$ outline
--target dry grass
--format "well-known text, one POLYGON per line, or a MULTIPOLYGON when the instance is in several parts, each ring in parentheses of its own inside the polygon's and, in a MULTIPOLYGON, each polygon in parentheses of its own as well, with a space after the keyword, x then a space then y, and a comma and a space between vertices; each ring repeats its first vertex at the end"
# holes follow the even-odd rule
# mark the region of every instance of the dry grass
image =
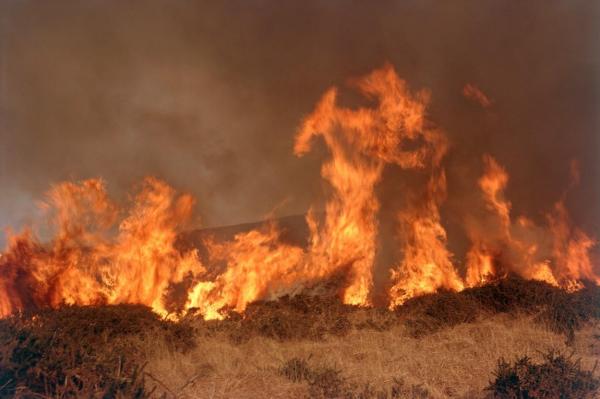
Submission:
POLYGON ((330 337, 324 340, 281 341, 257 336, 242 344, 235 344, 223 336, 201 337, 195 350, 185 355, 174 353, 165 346, 156 347, 149 359, 147 371, 167 386, 172 395, 182 398, 206 397, 211 398, 307 397, 309 387, 308 383, 294 382, 280 374, 281 367, 290 359, 304 359, 311 369, 338 369, 345 383, 358 392, 368 384, 377 392, 387 392, 389 397, 399 380, 407 387, 419 387, 433 398, 460 397, 483 397, 484 388, 489 384, 499 358, 515 359, 525 355, 539 361, 546 350, 575 351, 575 355, 582 358, 582 367, 590 369, 598 357, 600 327, 598 323, 588 325, 576 334, 573 347, 566 346, 565 337, 532 322, 532 316, 499 315, 488 319, 469 324, 463 324, 419 338, 413 338, 406 327, 398 326, 386 331, 354 330, 344 337, 330 337))

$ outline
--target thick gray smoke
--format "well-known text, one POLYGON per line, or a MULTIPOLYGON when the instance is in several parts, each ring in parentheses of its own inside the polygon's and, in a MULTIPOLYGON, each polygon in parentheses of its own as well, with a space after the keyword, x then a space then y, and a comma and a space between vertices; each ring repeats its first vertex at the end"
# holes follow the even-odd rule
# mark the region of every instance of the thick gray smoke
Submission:
MULTIPOLYGON (((431 119, 447 131, 452 146, 446 162, 450 195, 443 211, 450 237, 459 235, 467 204, 477 195, 476 180, 482 170, 480 154, 491 153, 512 175, 507 192, 515 215, 526 214, 540 221, 568 185, 570 159, 580 160, 582 182, 569 195, 568 205, 577 223, 590 233, 600 235, 600 113, 600 4, 586 1, 532 3, 487 1, 432 2, 267 1, 195 2, 150 1, 40 1, 4 0, 0 8, 0 226, 26 224, 37 200, 52 182, 100 176, 107 180, 111 192, 121 197, 144 175, 154 175, 196 196, 203 225, 214 226, 257 220, 275 208, 278 215, 302 213, 323 195, 319 169, 326 150, 322 149, 298 160, 292 153, 293 136, 299 123, 329 85, 343 85, 348 77, 361 75, 389 60, 414 89, 427 88, 432 91, 431 119), (466 83, 474 84, 494 102, 485 109, 461 95, 466 83)), ((383 209, 395 208, 416 174, 389 169, 380 188, 383 209)), ((393 230, 393 223, 388 216, 382 222, 382 229, 393 230)))

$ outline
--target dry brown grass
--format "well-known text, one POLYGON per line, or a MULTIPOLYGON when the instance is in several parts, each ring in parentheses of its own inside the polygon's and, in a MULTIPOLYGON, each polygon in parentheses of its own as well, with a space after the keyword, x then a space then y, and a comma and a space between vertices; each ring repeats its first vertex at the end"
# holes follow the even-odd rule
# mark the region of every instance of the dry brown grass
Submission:
POLYGON ((567 346, 563 335, 552 332, 533 321, 531 316, 498 315, 475 323, 463 324, 419 338, 413 338, 407 328, 399 325, 385 331, 353 329, 346 337, 330 337, 324 340, 280 341, 259 336, 241 344, 232 343, 226 336, 220 335, 199 338, 197 347, 188 354, 182 355, 169 350, 166 346, 155 346, 146 369, 167 387, 171 395, 182 398, 206 397, 211 398, 260 398, 307 397, 309 387, 306 382, 294 382, 280 374, 281 367, 290 359, 305 359, 311 369, 327 368, 339 371, 346 384, 358 391, 369 385, 377 392, 387 392, 391 398, 392 390, 399 379, 407 387, 419 387, 433 398, 460 397, 482 397, 500 358, 513 359, 526 355, 538 361, 546 350, 574 351, 582 360, 582 367, 590 369, 598 358, 600 323, 590 324, 575 334, 574 346, 567 346))

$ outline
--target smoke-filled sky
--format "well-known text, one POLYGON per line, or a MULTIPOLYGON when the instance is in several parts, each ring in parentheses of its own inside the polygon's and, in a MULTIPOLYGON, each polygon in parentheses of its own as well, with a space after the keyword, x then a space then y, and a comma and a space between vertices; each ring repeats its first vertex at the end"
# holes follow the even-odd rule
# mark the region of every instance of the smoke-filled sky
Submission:
MULTIPOLYGON (((448 200, 443 211, 449 224, 458 223, 477 190, 483 152, 495 156, 511 176, 507 195, 513 204, 513 213, 540 219, 568 186, 570 159, 579 159, 582 182, 569 193, 568 205, 577 223, 593 235, 600 236, 600 23, 600 4, 592 1, 507 2, 493 1, 382 1, 378 2, 340 1, 202 1, 41 1, 4 0, 0 6, 0 225, 18 228, 29 221, 36 202, 53 182, 100 176, 106 180, 110 191, 121 198, 145 175, 154 175, 196 196, 201 225, 214 226, 257 220, 274 210, 277 215, 302 213, 324 194, 319 165, 327 154, 324 147, 300 159, 291 153, 296 128, 327 87, 341 84, 389 61, 413 89, 427 88, 433 93, 429 117, 447 132, 452 146, 445 163, 448 173, 448 200), (469 82, 480 89, 494 102, 486 109, 462 96, 462 88, 469 82)), ((390 169, 380 188, 383 207, 395 202, 406 189, 390 169)))

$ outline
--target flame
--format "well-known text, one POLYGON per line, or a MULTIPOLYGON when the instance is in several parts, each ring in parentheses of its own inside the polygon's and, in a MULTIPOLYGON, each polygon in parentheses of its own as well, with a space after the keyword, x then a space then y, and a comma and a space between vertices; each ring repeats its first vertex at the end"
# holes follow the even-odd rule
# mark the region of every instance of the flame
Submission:
POLYGON ((504 198, 503 191, 506 187, 508 182, 508 175, 504 169, 491 156, 486 154, 483 158, 485 172, 478 182, 480 187, 483 192, 487 207, 492 211, 496 212, 500 219, 501 226, 505 235, 509 235, 510 222, 510 215, 511 203, 504 198))
POLYGON ((49 306, 56 307, 62 304, 139 303, 152 307, 157 313, 168 314, 163 302, 163 297, 170 283, 181 281, 187 273, 202 273, 204 269, 194 250, 181 254, 174 246, 179 227, 190 218, 194 201, 190 195, 176 195, 175 191, 165 183, 153 178, 147 178, 143 183, 128 214, 118 225, 116 235, 112 232, 119 213, 117 206, 108 198, 103 180, 91 179, 76 183, 67 182, 53 186, 42 204, 55 235, 45 245, 29 230, 10 238, 8 248, 0 259, 0 300, 2 316, 26 308, 49 306))
MULTIPOLYGON (((515 272, 525 278, 541 280, 570 290, 581 288, 581 280, 600 281, 594 272, 589 253, 597 242, 572 224, 565 203, 565 195, 547 215, 547 226, 540 226, 523 216, 512 219, 510 202, 504 195, 509 179, 507 171, 490 155, 483 156, 484 173, 477 181, 485 209, 465 226, 472 244, 467 256, 464 280, 454 265, 440 211, 446 197, 447 184, 443 161, 450 145, 444 132, 427 119, 428 91, 411 92, 389 63, 365 76, 349 81, 371 106, 349 108, 339 105, 339 90, 335 86, 326 91, 308 116, 302 122, 295 137, 294 152, 299 157, 310 151, 316 138, 322 138, 331 156, 322 164, 321 175, 330 188, 323 218, 317 217, 316 206, 308 210, 309 244, 306 249, 283 242, 281 229, 273 222, 235 236, 229 241, 206 240, 210 261, 226 266, 219 275, 208 274, 196 250, 179 250, 175 243, 192 219, 195 201, 189 194, 179 194, 163 181, 149 177, 141 183, 128 206, 122 207, 110 198, 101 178, 52 185, 41 205, 48 223, 41 229, 28 228, 17 234, 9 234, 7 249, 0 254, 0 317, 22 310, 69 305, 136 303, 147 305, 163 316, 178 317, 169 312, 196 309, 206 319, 222 319, 230 309, 241 313, 255 300, 269 300, 297 292, 317 282, 342 274, 346 277, 339 293, 345 304, 370 306, 373 293, 373 271, 377 250, 380 203, 375 191, 387 165, 416 170, 428 179, 422 190, 406 193, 406 205, 397 212, 401 259, 391 267, 390 308, 398 306, 409 298, 442 289, 459 291, 515 272), (173 307, 167 298, 174 288, 185 290, 183 303, 173 307)), ((578 182, 579 170, 572 164, 573 181, 578 182)), ((477 94, 466 86, 467 96, 477 94)))
POLYGON ((466 278, 465 281, 468 286, 473 286, 482 285, 490 281, 495 277, 496 269, 493 263, 494 258, 483 242, 476 242, 466 256, 467 268, 466 278))
MULTIPOLYGON (((533 279, 542 281, 571 290, 581 286, 580 281, 584 279, 598 283, 600 280, 593 270, 590 258, 590 251, 596 242, 582 231, 573 227, 563 198, 555 204, 553 212, 547 214, 548 226, 544 227, 537 226, 530 220, 522 216, 513 222, 510 215, 511 203, 503 197, 508 181, 508 174, 491 156, 485 155, 483 159, 485 171, 479 182, 487 209, 496 216, 497 231, 488 229, 486 236, 478 232, 470 232, 473 244, 467 256, 467 265, 466 284, 473 287, 510 272, 516 273, 527 279, 533 279), (539 245, 546 241, 545 237, 552 237, 552 251, 543 251, 539 245), (500 254, 505 258, 501 259, 500 254)), ((578 171, 572 167, 573 185, 578 181, 578 171)))
POLYGON ((404 238, 403 247, 404 258, 400 264, 392 270, 392 279, 395 283, 390 290, 390 307, 392 308, 415 296, 434 292, 440 288, 455 290, 462 290, 464 285, 451 260, 452 256, 446 246, 447 238, 445 229, 442 225, 439 210, 439 205, 446 197, 446 179, 443 170, 432 175, 427 186, 424 198, 418 198, 411 207, 400 212, 399 217, 401 234, 404 238))
POLYGON ((312 139, 316 136, 322 136, 331 154, 331 158, 322 166, 322 177, 331 184, 333 195, 326 205, 326 218, 322 227, 312 219, 308 221, 311 228, 311 247, 308 261, 312 268, 321 269, 324 275, 343 267, 349 267, 349 283, 343 294, 344 303, 367 306, 372 285, 378 223, 376 217, 380 204, 374 193, 386 164, 396 164, 403 168, 422 168, 434 154, 440 137, 437 131, 425 128, 425 109, 430 95, 424 90, 411 95, 405 82, 399 78, 391 65, 387 65, 362 78, 353 80, 352 85, 367 99, 376 100, 376 106, 372 108, 349 109, 337 105, 337 88, 331 88, 323 96, 312 113, 305 119, 296 138, 294 152, 300 156, 310 150, 312 139), (421 139, 424 144, 413 150, 404 148, 408 143, 421 139))
POLYGON ((586 279, 600 284, 600 277, 594 273, 590 256, 590 250, 595 246, 596 241, 579 229, 573 227, 563 199, 555 203, 553 212, 547 215, 553 238, 553 254, 556 260, 556 276, 558 280, 571 287, 577 287, 576 282, 582 279, 586 279))
POLYGON ((584 279, 600 285, 600 277, 593 270, 590 252, 597 243, 597 241, 575 226, 574 227, 565 204, 566 198, 568 191, 579 184, 580 180, 580 174, 579 165, 576 160, 572 160, 570 166, 571 183, 561 199, 554 204, 554 208, 547 216, 549 226, 553 239, 553 246, 552 250, 557 264, 557 279, 562 282, 563 286, 570 290, 581 288, 580 280, 584 279))
POLYGON ((257 299, 274 298, 293 291, 307 282, 329 276, 340 270, 346 269, 348 282, 341 295, 346 304, 369 305, 372 286, 372 273, 375 256, 378 225, 376 217, 380 204, 374 193, 386 163, 393 163, 405 168, 423 167, 429 158, 437 158, 436 145, 445 148, 445 142, 439 132, 424 128, 424 111, 429 94, 422 92, 412 95, 389 64, 364 77, 353 81, 352 85, 367 98, 377 100, 376 107, 349 109, 337 105, 337 88, 328 89, 311 114, 305 118, 296 137, 294 152, 300 156, 309 151, 314 137, 322 136, 332 156, 322 167, 322 177, 332 185, 333 193, 325 207, 325 219, 321 224, 310 210, 306 219, 310 229, 310 244, 306 251, 280 243, 277 230, 274 225, 264 232, 254 231, 236 236, 235 241, 211 247, 213 252, 226 254, 227 270, 217 278, 214 284, 201 280, 188 298, 188 306, 211 312, 212 317, 220 317, 219 309, 232 308, 237 311, 243 311, 248 303, 257 299), (403 150, 405 141, 422 138, 425 144, 415 150, 403 150))
POLYGON ((238 312, 243 312, 248 303, 261 299, 274 299, 292 291, 307 276, 299 269, 304 257, 304 252, 301 248, 281 243, 279 239, 280 232, 274 224, 268 224, 264 231, 256 230, 236 235, 233 241, 224 243, 213 243, 209 249, 212 253, 212 258, 225 260, 227 264, 227 270, 213 281, 201 281, 197 283, 188 297, 187 308, 197 308, 209 318, 222 318, 219 309, 230 308, 238 312))
POLYGON ((494 158, 487 154, 483 156, 484 174, 478 181, 486 207, 495 217, 495 223, 497 227, 487 231, 485 235, 471 233, 473 245, 467 256, 467 262, 466 284, 470 286, 478 285, 486 282, 493 278, 501 277, 510 272, 519 273, 523 278, 541 280, 553 285, 558 285, 549 264, 549 260, 543 258, 537 244, 529 239, 527 233, 535 230, 536 226, 528 219, 520 216, 514 224, 511 218, 511 203, 505 198, 504 193, 509 180, 508 173, 494 158), (519 238, 517 233, 521 233, 519 238))
POLYGON ((484 174, 477 182, 481 190, 486 208, 497 216, 496 224, 500 226, 499 239, 490 234, 486 236, 481 236, 477 233, 469 232, 473 244, 466 256, 467 264, 466 282, 469 287, 485 283, 503 272, 496 267, 494 252, 501 254, 501 250, 492 249, 499 246, 496 241, 512 241, 510 237, 510 212, 511 204, 502 196, 508 182, 508 174, 492 157, 487 154, 483 156, 484 174))

